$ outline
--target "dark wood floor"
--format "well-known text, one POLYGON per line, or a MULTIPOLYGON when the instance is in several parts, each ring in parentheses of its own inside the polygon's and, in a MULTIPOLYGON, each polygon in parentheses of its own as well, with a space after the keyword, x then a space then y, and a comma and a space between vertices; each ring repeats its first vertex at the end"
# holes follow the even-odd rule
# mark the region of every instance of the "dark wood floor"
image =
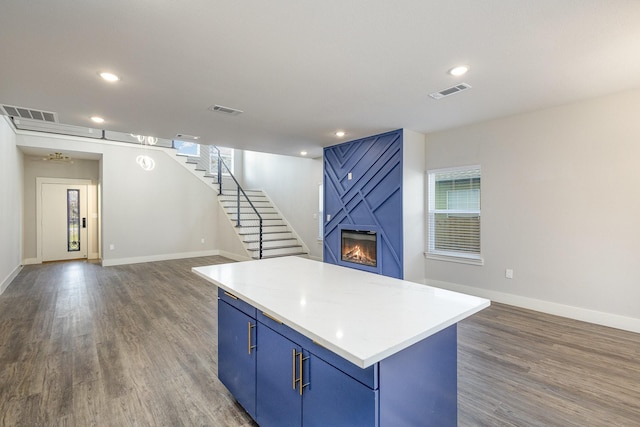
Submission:
POLYGON ((459 426, 542 426, 583 427, 640 426, 640 334, 636 334, 500 304, 493 304, 491 307, 461 322, 458 329, 459 426))
MULTIPOLYGON (((0 298, 0 426, 52 426, 255 426, 215 377, 217 370, 216 288, 191 273, 190 267, 230 261, 218 256, 105 268, 88 262, 68 262, 25 267, 0 298)), ((592 325, 497 304, 459 324, 459 426, 640 426, 640 335, 592 325)))

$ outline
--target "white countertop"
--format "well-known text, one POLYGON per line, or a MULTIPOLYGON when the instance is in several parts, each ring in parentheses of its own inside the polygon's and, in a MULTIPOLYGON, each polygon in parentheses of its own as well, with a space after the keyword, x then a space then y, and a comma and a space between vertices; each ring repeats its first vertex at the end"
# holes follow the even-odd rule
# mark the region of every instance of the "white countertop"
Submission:
POLYGON ((262 311, 281 320, 288 326, 360 367, 365 368, 489 306, 489 300, 362 271, 297 257, 286 257, 198 267, 192 269, 195 273, 238 297, 262 311))

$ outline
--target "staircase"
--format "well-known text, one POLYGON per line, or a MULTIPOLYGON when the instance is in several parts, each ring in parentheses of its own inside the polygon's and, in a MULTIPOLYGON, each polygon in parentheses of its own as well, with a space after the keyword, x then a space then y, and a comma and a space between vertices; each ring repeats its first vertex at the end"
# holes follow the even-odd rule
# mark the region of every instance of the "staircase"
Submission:
MULTIPOLYGON (((244 190, 247 196, 253 204, 262 218, 262 244, 262 259, 285 256, 307 256, 308 252, 304 245, 268 197, 260 190, 244 190)), ((232 222, 239 237, 251 258, 260 259, 259 247, 260 241, 259 220, 258 216, 241 193, 240 210, 240 226, 237 225, 237 192, 226 190, 218 199, 227 216, 232 222)))
POLYGON ((187 165, 193 165, 192 171, 204 178, 213 178, 212 186, 219 191, 218 200, 230 221, 250 258, 259 259, 287 256, 307 256, 309 252, 306 246, 267 196, 260 190, 243 190, 221 157, 218 148, 206 145, 200 145, 198 150, 199 156, 182 157, 187 165), (217 165, 217 174, 210 173, 212 162, 217 165), (216 179, 224 172, 228 179, 223 180, 216 179), (238 224, 238 202, 240 207, 240 220, 238 224), (262 254, 260 250, 260 239, 262 233, 262 254), (262 220, 262 231, 260 226, 260 216, 262 220))

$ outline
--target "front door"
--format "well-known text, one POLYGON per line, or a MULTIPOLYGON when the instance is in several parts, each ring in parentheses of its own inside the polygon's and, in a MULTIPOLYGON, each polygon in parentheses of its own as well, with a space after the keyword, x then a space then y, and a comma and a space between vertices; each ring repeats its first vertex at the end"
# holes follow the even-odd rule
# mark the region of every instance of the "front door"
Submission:
POLYGON ((88 253, 87 242, 87 185, 50 183, 43 183, 41 191, 42 223, 42 261, 53 261, 86 258, 88 253))

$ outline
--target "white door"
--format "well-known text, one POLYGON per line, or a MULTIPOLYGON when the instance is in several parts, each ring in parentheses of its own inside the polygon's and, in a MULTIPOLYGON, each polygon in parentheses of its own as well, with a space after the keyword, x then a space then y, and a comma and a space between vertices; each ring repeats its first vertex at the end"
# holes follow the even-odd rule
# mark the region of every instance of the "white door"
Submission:
POLYGON ((88 251, 87 244, 87 185, 82 185, 47 183, 43 183, 41 191, 42 245, 42 261, 51 261, 87 258, 88 251))

